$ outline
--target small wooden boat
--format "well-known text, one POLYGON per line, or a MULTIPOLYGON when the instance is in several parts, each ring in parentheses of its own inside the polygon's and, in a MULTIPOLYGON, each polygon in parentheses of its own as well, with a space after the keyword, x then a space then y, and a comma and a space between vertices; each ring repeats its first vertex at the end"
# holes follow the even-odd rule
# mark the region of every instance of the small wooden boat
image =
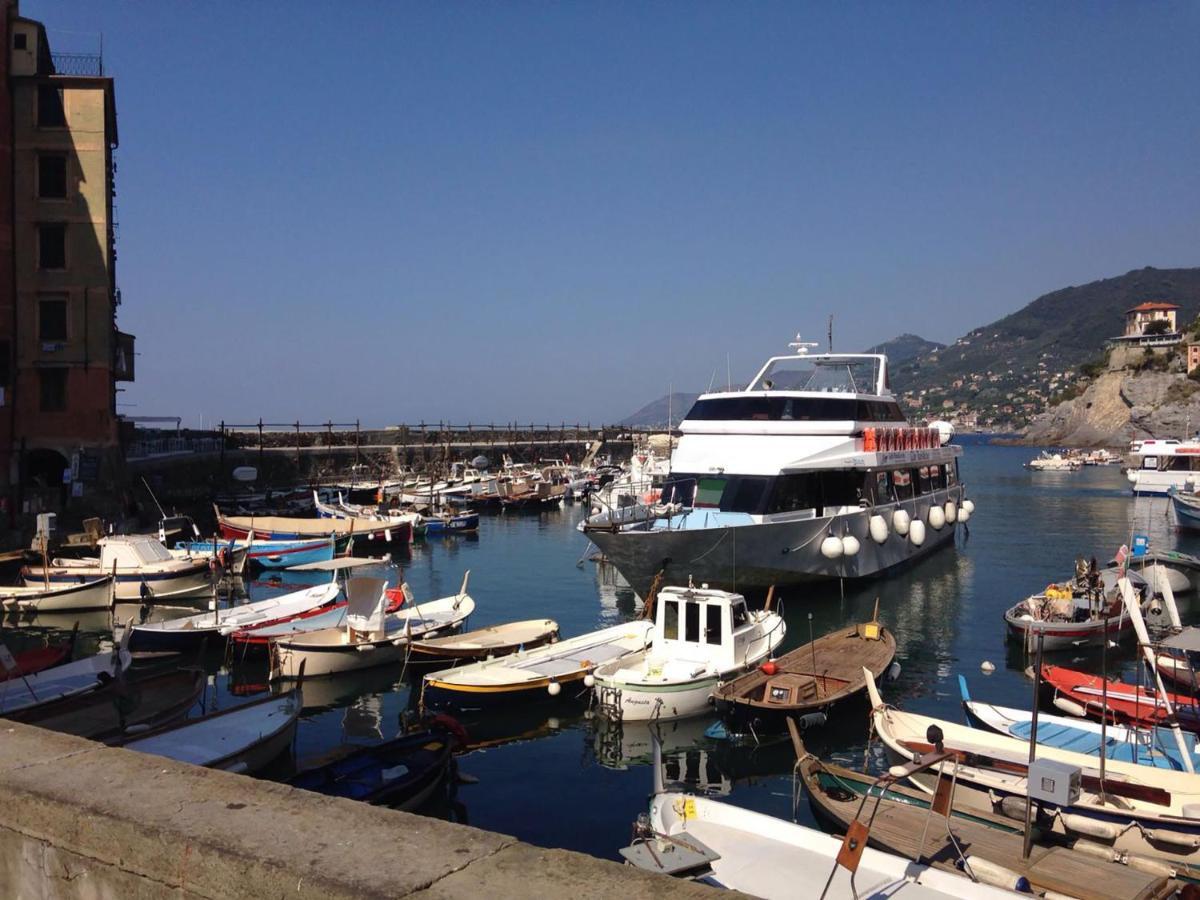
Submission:
POLYGON ((1106 640, 1117 641, 1133 633, 1133 625, 1123 606, 1120 583, 1127 576, 1131 585, 1140 593, 1144 593, 1145 585, 1138 575, 1126 575, 1114 569, 1097 570, 1080 561, 1073 581, 1050 585, 1007 610, 1004 615, 1009 638, 1023 642, 1030 649, 1037 645, 1039 635, 1044 635, 1044 650, 1049 651, 1074 649, 1089 645, 1098 645, 1106 640))
POLYGON ((512 703, 529 703, 541 700, 579 700, 591 693, 593 682, 592 674, 598 666, 644 649, 651 637, 655 623, 640 620, 610 627, 548 645, 425 675, 422 686, 421 702, 424 707, 464 711, 476 711, 512 703))
POLYGON ((643 840, 658 845, 652 854, 638 854, 634 847, 621 853, 636 864, 649 859, 647 867, 666 873, 698 876, 701 881, 769 900, 819 896, 831 900, 910 898, 914 900, 948 900, 952 898, 997 900, 1014 896, 1011 892, 857 843, 847 853, 844 841, 809 827, 707 798, 678 792, 662 792, 651 798, 648 823, 653 832, 643 840), (691 863, 693 868, 676 872, 672 867, 691 863), (852 863, 853 870, 842 867, 840 859, 852 863))
POLYGON ((148 597, 161 598, 165 596, 181 597, 205 593, 211 590, 212 576, 208 561, 199 559, 175 559, 155 535, 109 535, 97 541, 98 557, 77 558, 55 558, 47 565, 25 565, 20 572, 27 586, 36 588, 48 585, 62 587, 114 577, 116 581, 115 591, 117 600, 141 601, 148 597))
MULTIPOLYGON (((272 624, 244 628, 230 634, 229 639, 244 651, 254 649, 267 650, 272 639, 285 638, 344 625, 349 605, 346 599, 323 607, 316 608, 272 624)), ((386 594, 389 601, 386 611, 390 613, 399 609, 405 602, 403 595, 396 595, 389 590, 386 594)))
MULTIPOLYGON (((1170 860, 1194 866, 1200 861, 1200 784, 1193 774, 1109 759, 1102 774, 1097 758, 1053 747, 1043 747, 1037 756, 1081 769, 1081 794, 1075 803, 1058 807, 1034 802, 1040 828, 1075 838, 1084 837, 1138 856, 1170 860)), ((885 704, 872 677, 866 682, 872 705, 871 723, 891 761, 903 764, 931 751, 930 734, 940 735, 945 750, 953 754, 957 781, 956 796, 967 807, 1006 814, 1011 807, 1020 807, 1022 819, 1028 783, 1029 742, 975 729, 949 721, 899 710, 885 704)), ((937 782, 926 773, 911 778, 916 787, 933 794, 937 782)))
MULTIPOLYGON (((1170 729, 1158 728, 1148 729, 1113 724, 1102 727, 1100 723, 1080 718, 1071 718, 1039 712, 1037 734, 1038 744, 1100 757, 1102 745, 1104 758, 1182 771, 1187 771, 1176 740, 1170 729)), ((1031 740, 1033 715, 1030 711, 984 703, 970 699, 965 677, 958 675, 960 692, 967 721, 974 727, 1026 741, 1031 740)), ((1194 740, 1189 740, 1193 771, 1200 771, 1200 754, 1195 751, 1194 740)))
POLYGON ((100 689, 108 684, 122 672, 128 669, 132 661, 126 636, 109 652, 101 653, 21 677, 0 682, 0 715, 9 715, 17 711, 29 709, 100 689))
POLYGON ((40 613, 67 612, 110 609, 115 602, 114 577, 110 574, 90 580, 81 574, 78 582, 70 584, 58 583, 48 589, 44 586, 8 587, 0 588, 0 605, 7 611, 35 614, 40 613))
POLYGON ((302 687, 299 683, 294 690, 278 696, 271 696, 119 742, 126 749, 165 757, 200 766, 245 774, 256 772, 285 752, 293 742, 299 716, 303 708, 302 687))
POLYGON ((322 585, 229 608, 212 610, 195 615, 158 622, 145 623, 132 626, 132 646, 136 649, 192 649, 207 639, 222 640, 237 630, 277 623, 311 610, 318 609, 334 601, 341 590, 335 580, 322 585))
POLYGON ((1200 530, 1200 495, 1181 492, 1172 488, 1169 492, 1177 523, 1180 528, 1195 531, 1200 530))
POLYGON ((5 716, 10 719, 52 730, 100 741, 107 741, 165 726, 184 718, 203 693, 206 682, 204 672, 197 668, 182 668, 138 678, 113 679, 105 688, 65 698, 58 702, 16 712, 5 716))
POLYGON ((217 509, 216 513, 220 532, 226 538, 246 539, 253 532, 256 538, 291 541, 308 540, 333 536, 337 538, 351 537, 358 541, 396 543, 409 543, 412 538, 412 524, 408 521, 393 523, 373 519, 353 518, 313 518, 270 516, 225 516, 217 509))
POLYGON ((1073 703, 1090 718, 1099 720, 1105 714, 1109 722, 1145 727, 1162 726, 1171 720, 1167 700, 1173 709, 1181 728, 1200 734, 1200 704, 1194 696, 1160 692, 1120 681, 1108 681, 1106 685, 1101 677, 1059 666, 1045 665, 1042 669, 1042 682, 1049 701, 1055 704, 1061 697, 1073 703))
POLYGON ((300 772, 288 780, 290 785, 313 792, 406 810, 420 808, 444 782, 452 766, 453 739, 441 728, 402 735, 376 745, 356 748, 335 760, 300 772))
POLYGON ((468 571, 458 594, 388 613, 387 583, 382 579, 365 577, 350 578, 345 590, 350 605, 342 625, 271 640, 272 678, 296 678, 305 666, 311 677, 404 661, 410 641, 431 638, 459 627, 475 609, 475 602, 467 593, 468 571))
POLYGON ((456 513, 448 511, 441 511, 423 517, 424 534, 428 536, 441 536, 477 532, 479 528, 480 517, 477 512, 456 513))
POLYGON ((664 587, 655 599, 655 624, 649 647, 603 664, 594 671, 594 688, 600 714, 606 718, 629 721, 674 719, 708 711, 709 700, 721 680, 759 664, 782 642, 787 628, 781 616, 768 610, 747 611, 744 596, 716 589, 694 588, 664 587))
POLYGON ((981 878, 994 877, 997 865, 1018 878, 1024 878, 1036 894, 1052 893, 1087 900, 1115 900, 1165 898, 1172 895, 1175 887, 1166 875, 1141 871, 1133 867, 1058 845, 1033 844, 1029 858, 1024 858, 1021 826, 1010 818, 978 810, 968 812, 953 804, 953 785, 949 783, 940 812, 933 810, 929 796, 898 783, 889 773, 877 778, 822 761, 806 751, 798 739, 798 769, 815 816, 841 834, 847 833, 857 822, 870 821, 867 845, 956 873, 964 858, 971 871, 981 878))
POLYGON ((504 656, 526 649, 531 649, 556 642, 559 636, 559 626, 553 619, 534 619, 487 627, 453 635, 410 642, 410 663, 437 663, 452 664, 466 660, 473 661, 504 656))
POLYGON ((10 654, 6 657, 0 651, 0 682, 33 674, 69 662, 74 649, 75 639, 74 633, 69 640, 36 648, 28 649, 14 654, 10 654))
POLYGON ((809 724, 819 723, 832 705, 865 691, 864 667, 878 679, 891 667, 896 651, 895 638, 889 630, 878 623, 877 614, 871 622, 840 628, 720 686, 714 694, 715 708, 724 721, 739 732, 749 728, 757 733, 782 730, 790 716, 809 724))

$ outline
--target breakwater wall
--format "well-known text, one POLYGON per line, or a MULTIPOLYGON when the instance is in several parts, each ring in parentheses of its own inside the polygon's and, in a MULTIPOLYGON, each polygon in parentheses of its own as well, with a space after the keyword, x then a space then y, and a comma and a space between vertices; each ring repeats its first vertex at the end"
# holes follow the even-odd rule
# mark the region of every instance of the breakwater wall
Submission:
POLYGON ((433 819, 322 796, 265 781, 186 765, 28 726, 0 723, 0 896, 17 900, 84 900, 182 898, 419 898, 430 900, 489 897, 652 898, 698 898, 715 896, 710 888, 653 875, 578 853, 534 847, 503 835, 433 819))

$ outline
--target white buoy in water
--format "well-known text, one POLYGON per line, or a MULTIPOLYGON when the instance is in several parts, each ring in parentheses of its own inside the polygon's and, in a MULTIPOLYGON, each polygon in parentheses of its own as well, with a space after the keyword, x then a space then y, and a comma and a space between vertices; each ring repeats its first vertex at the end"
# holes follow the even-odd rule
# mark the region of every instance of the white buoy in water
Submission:
POLYGON ((872 539, 877 543, 882 544, 886 542, 888 535, 888 526, 886 521, 882 515, 876 514, 871 516, 869 523, 869 533, 872 539))
POLYGON ((958 515, 958 510, 954 500, 948 500, 944 506, 945 519, 947 523, 952 524, 956 522, 958 515))
POLYGON ((897 534, 904 536, 908 535, 911 522, 911 518, 908 512, 902 509, 897 509, 893 514, 892 522, 893 527, 897 534))
POLYGON ((556 681, 551 681, 547 687, 548 692, 550 696, 554 697, 559 695, 561 691, 561 685, 556 681))
POLYGON ((946 517, 944 511, 941 506, 932 506, 928 512, 928 523, 934 530, 940 530, 946 523, 946 517))
POLYGON ((911 522, 909 529, 909 537, 914 546, 920 546, 924 543, 926 535, 925 524, 919 519, 911 522))
POLYGON ((820 546, 820 551, 824 557, 831 560, 839 558, 843 555, 844 551, 843 540, 833 535, 828 535, 822 542, 820 546))
POLYGON ((583 682, 586 687, 590 688, 594 686, 595 682, 594 674, 589 674, 584 677, 583 682))
POLYGON ((981 663, 980 668, 984 674, 990 674, 994 672, 996 667, 991 661, 986 660, 981 663))
POLYGON ((857 555, 861 548, 859 540, 853 535, 847 534, 842 540, 843 550, 844 556, 851 557, 857 555))
POLYGON ((969 513, 973 513, 975 509, 975 503, 970 499, 964 499, 961 504, 961 508, 963 512, 969 513))

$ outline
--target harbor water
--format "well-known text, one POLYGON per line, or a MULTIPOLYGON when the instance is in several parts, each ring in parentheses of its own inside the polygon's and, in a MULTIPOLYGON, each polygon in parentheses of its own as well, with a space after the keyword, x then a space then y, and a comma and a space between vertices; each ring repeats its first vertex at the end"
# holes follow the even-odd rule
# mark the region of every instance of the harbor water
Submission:
MULTIPOLYGON (((1030 660, 1004 637, 1003 610, 1049 583, 1071 578, 1077 555, 1105 562, 1135 534, 1148 534, 1155 548, 1200 552, 1200 540, 1175 531, 1166 498, 1134 500, 1119 467, 1094 467, 1072 472, 1031 472, 1022 466, 1036 451, 967 440, 960 473, 977 508, 954 548, 937 552, 913 567, 878 581, 781 588, 775 596, 789 626, 784 651, 843 624, 869 619, 878 598, 881 620, 896 634, 900 675, 883 686, 885 699, 904 708, 961 721, 957 675, 966 675, 975 698, 1028 708, 1032 686, 1022 673, 1030 660), (980 672, 984 660, 996 665, 990 676, 980 672)), ((608 727, 583 708, 531 708, 464 721, 472 748, 459 759, 459 768, 471 781, 433 804, 429 812, 540 844, 615 858, 652 787, 650 725, 608 727)), ((637 616, 642 606, 608 567, 587 559, 588 541, 575 527, 585 511, 577 504, 548 513, 484 516, 478 536, 419 541, 383 573, 394 581, 402 572, 419 602, 455 593, 468 569, 476 609, 471 628, 528 618, 553 617, 565 638, 637 616)), ((776 738, 734 742, 706 737, 712 716, 657 725, 669 777, 742 806, 787 819, 793 817, 791 744, 776 738)), ((414 705, 419 676, 394 666, 305 682, 305 708, 292 761, 278 765, 275 777, 327 755, 343 744, 368 743, 393 736, 414 705)), ((804 735, 810 750, 848 765, 883 766, 880 748, 868 744, 866 700, 836 709, 830 722, 804 735)), ((267 685, 265 661, 210 654, 207 706, 222 709, 263 695, 267 685)), ((317 578, 287 573, 246 584, 251 600, 314 583, 317 578)), ((111 636, 103 616, 88 614, 45 623, 67 631, 76 617, 90 647, 111 636)), ((6 619, 4 640, 14 651, 43 641, 47 630, 6 619)), ((1055 654, 1049 661, 1099 671, 1099 652, 1055 654)), ((1131 672, 1135 664, 1131 644, 1109 652, 1110 668, 1131 672)), ((814 824, 805 800, 795 809, 798 820, 814 824)), ((1185 621, 1190 620, 1190 594, 1178 598, 1185 621)))

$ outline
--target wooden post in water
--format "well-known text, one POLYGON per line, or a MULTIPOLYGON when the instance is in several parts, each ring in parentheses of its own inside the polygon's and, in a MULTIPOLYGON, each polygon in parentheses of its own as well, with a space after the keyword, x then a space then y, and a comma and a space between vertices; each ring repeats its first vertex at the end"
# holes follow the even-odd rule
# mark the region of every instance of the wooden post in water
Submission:
MULTIPOLYGON (((1032 767, 1036 757, 1040 689, 1045 630, 1038 630, 1036 661, 1033 683, 1032 717, 1029 747, 1028 766, 1032 767)), ((1022 859, 1027 860, 1030 856, 1032 841, 1032 797, 1030 791, 1030 779, 1027 773, 1026 797, 1022 859)))

